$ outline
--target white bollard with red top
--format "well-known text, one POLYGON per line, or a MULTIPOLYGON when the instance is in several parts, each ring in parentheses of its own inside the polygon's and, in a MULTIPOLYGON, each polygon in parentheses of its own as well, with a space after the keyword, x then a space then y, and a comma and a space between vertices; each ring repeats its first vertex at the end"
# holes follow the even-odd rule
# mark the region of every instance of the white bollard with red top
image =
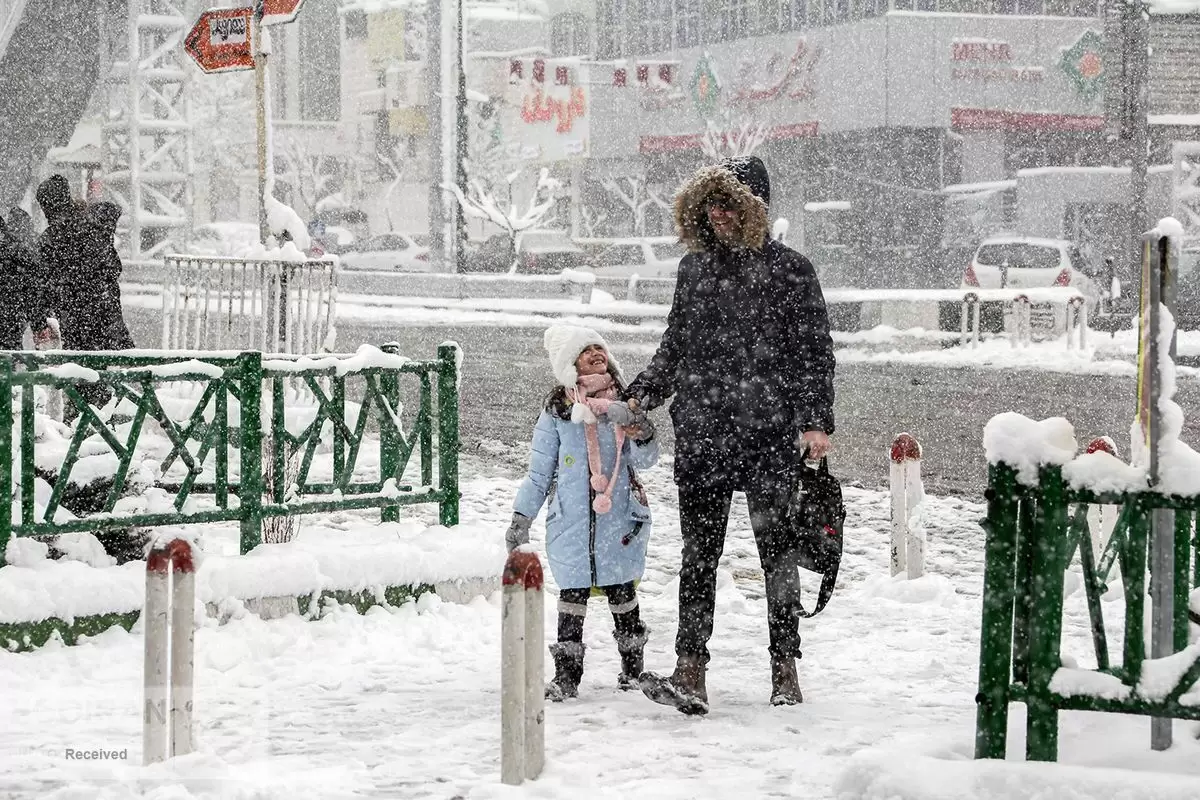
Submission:
POLYGON ((537 554, 528 545, 516 548, 508 557, 503 574, 501 694, 501 779, 504 784, 519 785, 525 780, 538 778, 544 766, 544 629, 543 570, 537 554))
POLYGON ((916 512, 924 499, 923 485, 920 476, 922 451, 916 439, 908 433, 902 433, 895 438, 890 451, 891 527, 891 573, 894 577, 904 571, 909 579, 920 577, 924 574, 924 557, 926 541, 925 530, 916 512))
POLYGON ((1017 296, 1013 302, 1013 326, 1011 341, 1014 349, 1026 347, 1032 343, 1032 305, 1028 296, 1022 294, 1017 296))
POLYGON ((144 611, 144 695, 143 764, 147 765, 178 755, 185 755, 193 751, 194 634, 195 562, 190 542, 176 538, 167 544, 154 547, 147 556, 146 587, 146 603, 144 611))
MULTIPOLYGON (((1088 509, 1088 520, 1094 556, 1097 560, 1101 557, 1115 528, 1120 507, 1111 505, 1091 505, 1088 509)), ((1114 440, 1107 436, 1094 439, 1088 446, 1086 450, 1088 454, 1099 452, 1105 452, 1119 459, 1119 453, 1114 440)))

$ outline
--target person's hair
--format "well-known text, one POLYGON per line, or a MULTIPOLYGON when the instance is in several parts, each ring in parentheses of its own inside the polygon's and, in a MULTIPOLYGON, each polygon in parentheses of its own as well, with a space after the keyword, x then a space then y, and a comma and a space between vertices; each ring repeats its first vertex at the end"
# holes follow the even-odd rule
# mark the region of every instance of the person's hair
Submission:
MULTIPOLYGON (((571 416, 571 404, 567 397, 567 387, 560 384, 550 390, 544 401, 544 408, 555 416, 568 421, 571 416)), ((619 395, 623 400, 626 387, 610 361, 607 370, 613 378, 619 395)))

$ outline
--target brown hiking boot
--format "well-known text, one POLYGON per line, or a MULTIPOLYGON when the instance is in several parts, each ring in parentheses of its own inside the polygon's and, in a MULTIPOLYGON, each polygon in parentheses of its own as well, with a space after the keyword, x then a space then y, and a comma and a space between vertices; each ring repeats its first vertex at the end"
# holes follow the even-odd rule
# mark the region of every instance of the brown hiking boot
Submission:
POLYGON ((803 696, 798 681, 795 659, 790 657, 772 655, 771 659, 772 691, 770 702, 773 706, 790 705, 795 705, 803 703, 803 696))
POLYGON ((708 713, 708 700, 706 688, 706 667, 701 656, 679 655, 675 670, 671 676, 665 678, 653 672, 643 673, 639 682, 643 692, 648 698, 660 704, 673 706, 682 713, 690 715, 702 715, 708 713))

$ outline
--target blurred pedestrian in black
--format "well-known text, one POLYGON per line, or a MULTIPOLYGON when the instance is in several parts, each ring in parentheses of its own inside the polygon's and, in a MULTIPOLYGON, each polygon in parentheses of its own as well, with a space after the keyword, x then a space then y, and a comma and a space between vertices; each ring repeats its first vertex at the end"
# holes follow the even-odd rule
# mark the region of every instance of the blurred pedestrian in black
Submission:
POLYGON ((45 281, 37 254, 32 222, 28 214, 19 208, 12 208, 7 220, 0 219, 0 311, 0 350, 23 350, 23 336, 27 326, 35 331, 46 328, 46 320, 42 292, 45 281))

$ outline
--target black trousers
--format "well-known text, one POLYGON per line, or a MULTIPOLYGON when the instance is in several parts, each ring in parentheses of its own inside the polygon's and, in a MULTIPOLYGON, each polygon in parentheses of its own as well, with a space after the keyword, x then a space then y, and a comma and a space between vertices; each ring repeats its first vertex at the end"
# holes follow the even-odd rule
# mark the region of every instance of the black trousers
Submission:
MULTIPOLYGON (((640 617, 640 610, 635 586, 633 582, 623 584, 600 587, 607 597, 610 610, 613 617, 615 631, 618 637, 632 637, 644 633, 645 629, 640 617)), ((582 642, 587 605, 591 592, 590 588, 560 590, 557 634, 559 642, 582 642)))
MULTIPOLYGON (((707 645, 713 631, 718 563, 723 552, 733 490, 732 480, 720 478, 702 483, 682 482, 678 484, 680 524, 683 543, 679 590, 679 623, 676 642, 676 655, 700 656, 705 664, 710 658, 707 645)), ((765 475, 757 478, 740 480, 746 493, 751 524, 764 574, 767 604, 770 653, 775 656, 801 658, 799 624, 801 606, 798 569, 785 540, 784 526, 788 507, 794 487, 790 475, 765 475)))

